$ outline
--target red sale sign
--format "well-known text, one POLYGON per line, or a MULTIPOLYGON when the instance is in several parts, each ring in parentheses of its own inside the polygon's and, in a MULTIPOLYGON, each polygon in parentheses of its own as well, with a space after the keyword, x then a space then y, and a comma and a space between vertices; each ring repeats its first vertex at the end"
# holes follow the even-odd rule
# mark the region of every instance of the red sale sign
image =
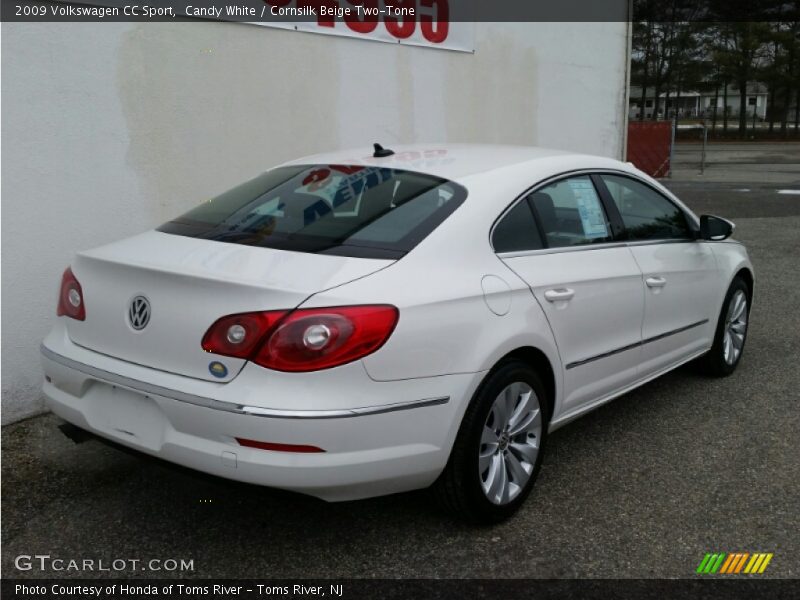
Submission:
POLYGON ((474 52, 474 23, 450 22, 450 0, 264 0, 269 15, 275 21, 254 23, 265 26, 378 41, 422 46, 469 52, 474 52))

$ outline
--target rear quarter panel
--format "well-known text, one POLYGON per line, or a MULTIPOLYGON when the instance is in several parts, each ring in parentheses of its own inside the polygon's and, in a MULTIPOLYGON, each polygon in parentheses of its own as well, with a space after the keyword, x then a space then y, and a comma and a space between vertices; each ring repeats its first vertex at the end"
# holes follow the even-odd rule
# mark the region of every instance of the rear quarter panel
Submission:
POLYGON ((383 347, 362 361, 372 379, 384 381, 476 372, 490 369, 502 356, 519 347, 532 346, 540 349, 556 364, 558 360, 549 326, 528 287, 498 261, 488 261, 482 265, 473 264, 460 270, 433 264, 420 270, 401 263, 369 277, 314 296, 302 306, 315 307, 372 303, 388 303, 398 307, 400 316, 396 329, 383 347), (484 297, 481 280, 487 274, 499 277, 509 284, 509 291, 497 292, 509 306, 508 313, 500 316, 491 311, 484 297))
POLYGON ((518 348, 533 347, 543 352, 550 362, 556 377, 557 396, 561 386, 561 363, 549 324, 528 286, 495 255, 488 238, 493 222, 514 199, 536 179, 534 175, 511 181, 505 188, 485 182, 468 186, 469 196, 463 205, 410 253, 388 268, 353 282, 315 294, 304 303, 304 308, 355 304, 388 303, 398 307, 400 315, 396 329, 383 347, 363 360, 368 375, 379 382, 488 371, 505 355, 518 348), (489 291, 490 301, 509 309, 501 316, 490 310, 481 282, 489 274, 506 283, 495 286, 489 291))

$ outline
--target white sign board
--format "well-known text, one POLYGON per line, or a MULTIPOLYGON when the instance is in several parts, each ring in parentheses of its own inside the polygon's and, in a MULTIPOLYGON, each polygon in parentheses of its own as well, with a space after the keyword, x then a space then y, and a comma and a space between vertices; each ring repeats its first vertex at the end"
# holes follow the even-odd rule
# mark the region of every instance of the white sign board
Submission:
POLYGON ((323 0, 319 1, 299 0, 265 0, 265 14, 277 20, 252 22, 257 25, 330 35, 342 36, 398 44, 404 44, 468 52, 474 52, 474 22, 450 22, 449 0, 323 0), (292 21, 293 17, 303 17, 305 21, 292 21))

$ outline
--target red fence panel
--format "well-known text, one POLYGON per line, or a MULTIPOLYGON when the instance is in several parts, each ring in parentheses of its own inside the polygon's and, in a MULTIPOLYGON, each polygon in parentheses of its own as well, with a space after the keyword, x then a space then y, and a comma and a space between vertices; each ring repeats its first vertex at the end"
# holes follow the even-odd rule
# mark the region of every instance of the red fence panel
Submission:
POLYGON ((627 146, 627 161, 631 162, 639 169, 654 177, 663 177, 670 173, 670 155, 672 132, 672 123, 668 121, 633 121, 629 123, 627 146))

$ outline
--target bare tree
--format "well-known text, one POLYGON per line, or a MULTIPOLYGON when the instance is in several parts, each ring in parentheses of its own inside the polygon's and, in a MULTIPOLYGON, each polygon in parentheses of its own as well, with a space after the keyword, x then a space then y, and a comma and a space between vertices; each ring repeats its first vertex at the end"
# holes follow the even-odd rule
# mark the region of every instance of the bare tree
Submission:
POLYGON ((770 33, 768 24, 760 22, 723 22, 715 24, 718 32, 715 53, 715 58, 721 65, 724 71, 729 74, 739 93, 739 133, 743 138, 746 134, 747 120, 747 85, 759 71, 766 53, 765 46, 770 33))
MULTIPOLYGON (((671 97, 678 111, 683 97, 687 91, 713 92, 712 129, 717 127, 720 94, 723 103, 722 128, 727 132, 729 115, 738 113, 738 129, 741 136, 746 136, 748 117, 752 116, 754 126, 758 112, 758 99, 754 106, 748 102, 748 85, 763 83, 767 85, 770 131, 779 120, 782 132, 786 132, 790 118, 789 109, 794 97, 800 98, 800 7, 797 0, 634 0, 634 24, 631 81, 641 87, 639 120, 647 119, 646 106, 651 93, 653 98, 652 119, 657 120, 660 112, 669 117, 671 97), (738 110, 730 111, 728 103, 731 88, 738 94, 738 110)), ((800 128, 800 101, 795 101, 795 129, 800 128)))

